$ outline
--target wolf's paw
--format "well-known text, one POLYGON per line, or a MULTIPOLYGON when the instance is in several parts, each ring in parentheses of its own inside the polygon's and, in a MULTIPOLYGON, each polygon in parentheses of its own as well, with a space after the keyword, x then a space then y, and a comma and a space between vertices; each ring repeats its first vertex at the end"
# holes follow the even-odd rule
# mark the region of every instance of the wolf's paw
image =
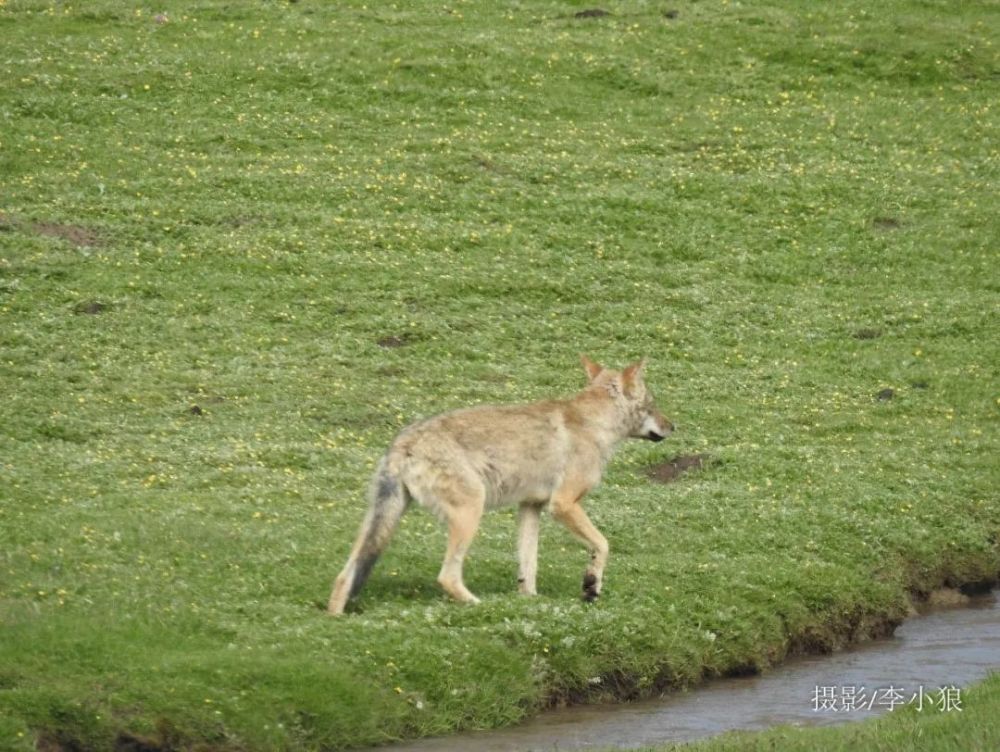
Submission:
POLYGON ((589 573, 585 573, 583 580, 583 588, 582 597, 585 602, 592 602, 598 598, 599 594, 596 575, 589 573))

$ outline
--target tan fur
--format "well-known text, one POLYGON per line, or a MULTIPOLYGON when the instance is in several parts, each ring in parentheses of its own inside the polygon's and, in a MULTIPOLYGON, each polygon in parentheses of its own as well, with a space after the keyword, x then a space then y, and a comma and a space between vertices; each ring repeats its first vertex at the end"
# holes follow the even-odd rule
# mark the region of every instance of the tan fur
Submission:
POLYGON ((347 601, 360 587, 411 499, 437 514, 448 525, 448 544, 438 581, 447 593, 460 602, 479 602, 463 583, 463 563, 485 510, 519 503, 519 590, 525 594, 535 594, 539 516, 543 507, 588 547, 592 557, 584 576, 584 598, 591 601, 599 595, 609 550, 606 538, 596 529, 579 503, 583 496, 597 484, 617 442, 628 437, 660 440, 672 431, 673 427, 657 410, 643 380, 644 359, 617 372, 580 357, 590 383, 571 399, 545 401, 526 405, 475 407, 442 414, 409 426, 398 435, 383 458, 372 482, 372 504, 346 565, 335 582, 327 610, 332 614, 342 613, 347 601))

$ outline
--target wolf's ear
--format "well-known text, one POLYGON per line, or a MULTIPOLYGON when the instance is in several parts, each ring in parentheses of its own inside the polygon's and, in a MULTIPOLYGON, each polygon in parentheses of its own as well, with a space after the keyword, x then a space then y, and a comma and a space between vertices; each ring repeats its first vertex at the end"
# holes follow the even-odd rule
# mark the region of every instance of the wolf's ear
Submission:
POLYGON ((587 374, 589 381, 593 381, 604 370, 602 366, 589 359, 586 355, 581 354, 580 357, 581 362, 587 374))
POLYGON ((633 389, 637 382, 641 382, 643 376, 643 372, 646 364, 646 358, 642 357, 639 361, 628 366, 622 371, 622 378, 626 394, 633 396, 633 389))

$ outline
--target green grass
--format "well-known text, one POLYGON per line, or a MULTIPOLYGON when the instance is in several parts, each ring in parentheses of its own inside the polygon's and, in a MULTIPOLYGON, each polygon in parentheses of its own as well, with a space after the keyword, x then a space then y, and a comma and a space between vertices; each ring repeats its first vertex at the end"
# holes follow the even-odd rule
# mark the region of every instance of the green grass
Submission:
POLYGON ((759 733, 730 733, 699 743, 657 748, 661 752, 755 752, 759 751, 802 752, 827 751, 831 752, 863 750, 874 752, 955 752, 989 752, 1000 748, 1000 726, 996 722, 996 714, 1000 704, 1000 674, 993 674, 985 681, 962 693, 961 710, 942 711, 934 707, 918 710, 915 705, 869 721, 822 728, 782 727, 759 733))
POLYGON ((584 3, 162 2, 151 11, 104 0, 76 4, 5 0, 0 18, 0 746, 31 750, 36 742, 102 750, 129 734, 163 745, 259 750, 335 748, 516 722, 554 700, 634 696, 780 660, 790 650, 830 646, 903 618, 911 592, 996 578, 1000 567, 998 173, 997 85, 1000 7, 991 2, 678 2, 676 20, 659 3, 607 3, 608 18, 574 19, 584 3), (467 584, 485 603, 472 609, 445 602, 434 582, 445 540, 429 514, 410 513, 349 618, 329 620, 320 611, 362 516, 369 471, 397 429, 422 416, 473 403, 522 401, 572 393, 583 381, 577 352, 614 365, 646 353, 649 383, 680 430, 668 444, 623 446, 586 507, 613 547, 602 599, 592 607, 576 601, 586 553, 559 527, 544 524, 537 600, 516 597, 513 514, 488 516, 467 563, 467 584), (643 468, 678 454, 709 453, 717 462, 666 487, 648 481, 643 468))

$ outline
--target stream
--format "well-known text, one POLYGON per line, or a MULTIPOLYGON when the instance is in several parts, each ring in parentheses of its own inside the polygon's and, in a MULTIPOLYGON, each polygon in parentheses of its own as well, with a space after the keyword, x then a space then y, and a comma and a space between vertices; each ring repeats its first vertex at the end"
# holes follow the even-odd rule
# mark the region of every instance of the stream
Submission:
POLYGON ((546 712, 521 726, 495 731, 465 733, 384 747, 387 752, 548 752, 574 750, 628 749, 671 742, 686 742, 734 730, 759 730, 780 724, 823 725, 861 720, 912 702, 924 713, 961 712, 961 689, 1000 669, 1000 605, 996 593, 971 598, 964 606, 934 609, 904 622, 891 637, 867 642, 838 653, 794 658, 762 675, 712 680, 691 689, 652 700, 623 704, 577 706, 546 712))

